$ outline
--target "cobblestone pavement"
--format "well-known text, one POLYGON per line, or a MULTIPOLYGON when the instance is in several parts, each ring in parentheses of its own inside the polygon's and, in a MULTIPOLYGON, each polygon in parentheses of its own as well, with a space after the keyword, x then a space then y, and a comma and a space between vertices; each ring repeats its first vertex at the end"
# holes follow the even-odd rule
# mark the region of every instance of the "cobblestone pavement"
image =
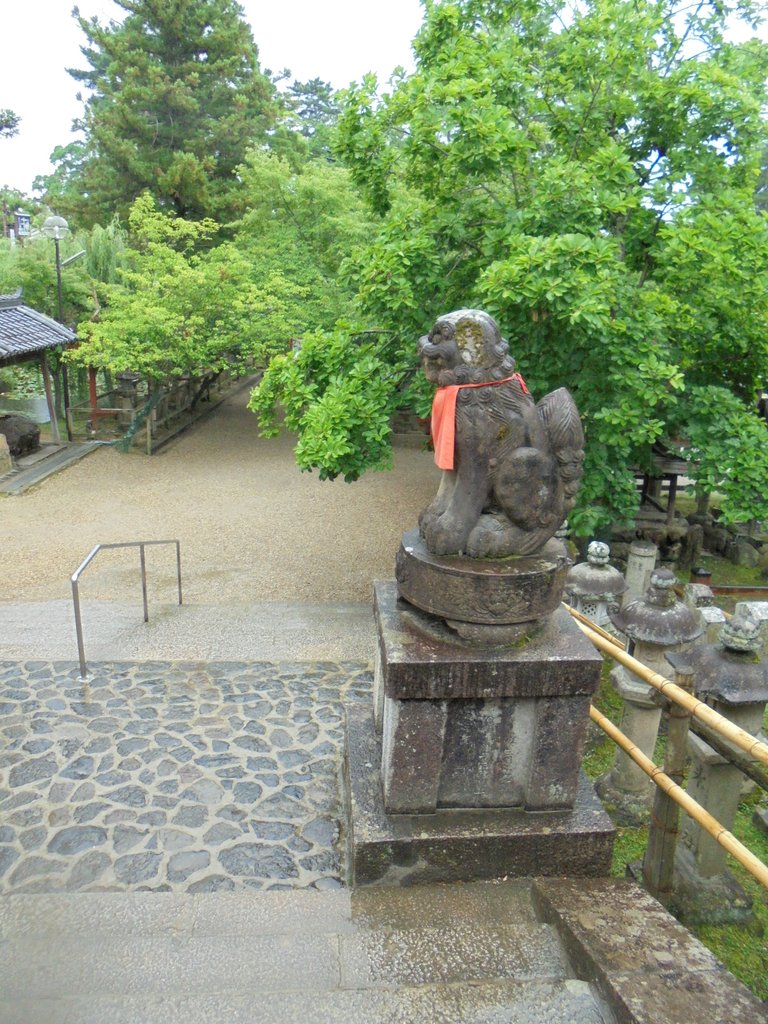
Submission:
POLYGON ((97 664, 84 684, 74 662, 0 662, 0 893, 135 890, 205 892, 239 889, 340 888, 339 823, 341 811, 338 781, 343 742, 343 702, 370 698, 371 674, 365 663, 218 663, 166 662, 97 664))

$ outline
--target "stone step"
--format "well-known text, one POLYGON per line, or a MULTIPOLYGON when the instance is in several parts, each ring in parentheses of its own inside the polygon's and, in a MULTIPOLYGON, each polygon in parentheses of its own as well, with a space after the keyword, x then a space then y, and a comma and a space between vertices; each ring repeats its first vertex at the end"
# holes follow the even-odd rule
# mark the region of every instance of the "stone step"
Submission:
POLYGON ((20 466, 0 478, 0 493, 11 495, 20 494, 39 483, 51 475, 63 469, 94 451, 101 445, 97 442, 75 442, 51 447, 51 451, 45 450, 40 457, 20 461, 20 466))
POLYGON ((272 993, 266 998, 238 988, 228 992, 181 996, 174 995, 70 997, 47 1000, 13 1000, 0 1006, 1 1024, 191 1024, 372 1024, 564 1024, 607 1024, 614 1019, 604 1013, 587 982, 570 980, 563 982, 490 982, 375 990, 297 991, 272 993))
MULTIPOLYGON (((259 602, 246 604, 217 605, 186 603, 179 607, 175 594, 175 575, 168 575, 162 586, 163 604, 152 595, 156 580, 150 575, 149 622, 143 622, 138 555, 135 575, 115 589, 124 599, 104 601, 89 600, 89 578, 84 577, 81 606, 86 661, 90 672, 98 662, 110 661, 258 661, 373 660, 376 642, 370 603, 259 602)), ((78 655, 72 598, 21 603, 0 603, 0 660, 41 660, 77 662, 78 655)))
POLYGON ((554 927, 536 920, 528 882, 459 884, 399 890, 199 894, 103 893, 4 897, 0 903, 0 989, 3 993, 0 1024, 116 1022, 224 1021, 273 1022, 396 1021, 556 1021, 597 1024, 606 1020, 587 985, 573 978, 554 927))

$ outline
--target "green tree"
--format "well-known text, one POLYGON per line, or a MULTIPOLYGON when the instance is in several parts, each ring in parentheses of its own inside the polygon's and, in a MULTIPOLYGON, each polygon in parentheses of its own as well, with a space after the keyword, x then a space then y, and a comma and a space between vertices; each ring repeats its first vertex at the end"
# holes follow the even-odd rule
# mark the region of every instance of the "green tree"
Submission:
POLYGON ((11 137, 17 134, 21 118, 11 110, 7 108, 0 108, 0 138, 5 137, 11 137))
POLYGON ((306 141, 310 156, 331 159, 340 108, 332 86, 318 77, 304 83, 294 80, 287 90, 284 97, 288 110, 287 124, 299 133, 306 141))
POLYGON ((58 205, 66 214, 78 214, 82 223, 109 220, 116 212, 124 219, 131 201, 147 188, 162 207, 188 218, 228 217, 232 192, 237 189, 237 169, 250 145, 266 138, 275 121, 277 110, 272 82, 261 72, 252 35, 236 0, 114 0, 126 14, 124 20, 105 25, 74 13, 88 43, 81 48, 88 69, 69 71, 87 90, 84 118, 75 125, 84 131, 84 145, 59 151, 64 174, 52 184, 59 187, 58 205))
POLYGON ((216 234, 217 226, 212 220, 192 221, 175 217, 159 210, 149 193, 135 201, 128 218, 131 245, 122 254, 117 284, 108 288, 108 301, 98 321, 81 323, 77 331, 82 344, 67 355, 74 364, 103 368, 112 372, 133 371, 157 381, 207 370, 216 371, 249 359, 262 361, 285 347, 291 326, 285 310, 300 297, 300 289, 274 269, 255 284, 250 264, 231 242, 207 249, 202 245, 216 234))
MULTIPOLYGON (((535 395, 566 384, 582 410, 587 437, 586 473, 573 525, 584 535, 606 522, 632 518, 637 502, 631 467, 647 465, 652 444, 659 439, 689 438, 692 475, 709 487, 714 464, 740 484, 728 491, 725 516, 732 519, 768 516, 768 445, 755 446, 750 393, 758 374, 768 369, 768 235, 754 199, 766 135, 763 115, 768 48, 756 39, 736 46, 723 38, 729 5, 704 2, 677 7, 666 0, 589 0, 575 9, 520 0, 425 0, 425 21, 415 41, 417 69, 382 96, 371 76, 345 94, 338 149, 381 220, 376 235, 353 255, 347 268, 366 324, 391 331, 394 340, 380 360, 396 370, 386 377, 391 392, 403 382, 397 368, 413 358, 415 342, 440 312, 480 305, 496 316, 535 395), (734 433, 726 446, 719 425, 725 416, 734 433)), ((308 394, 301 429, 326 394, 308 394)), ((328 437, 328 448, 355 444, 342 434, 328 437)), ((327 468, 321 449, 304 464, 327 468)))
MULTIPOLYGON (((0 294, 13 294, 20 286, 23 290, 23 302, 30 307, 58 321, 57 283, 53 242, 49 239, 39 235, 25 241, 23 245, 11 245, 9 240, 0 238, 0 294)), ((62 271, 63 320, 69 327, 85 316, 90 315, 93 309, 93 293, 91 281, 82 262, 78 262, 62 271)), ((83 236, 69 236, 61 242, 61 259, 64 260, 82 248, 83 236)))
POLYGON ((306 162, 295 170, 288 160, 262 150, 253 150, 240 170, 242 185, 241 200, 247 211, 235 227, 234 244, 251 265, 253 280, 259 280, 275 270, 299 287, 302 297, 291 311, 292 337, 302 336, 306 331, 332 327, 337 319, 352 315, 354 290, 340 279, 339 268, 349 252, 363 241, 371 229, 370 218, 346 170, 320 159, 306 162))

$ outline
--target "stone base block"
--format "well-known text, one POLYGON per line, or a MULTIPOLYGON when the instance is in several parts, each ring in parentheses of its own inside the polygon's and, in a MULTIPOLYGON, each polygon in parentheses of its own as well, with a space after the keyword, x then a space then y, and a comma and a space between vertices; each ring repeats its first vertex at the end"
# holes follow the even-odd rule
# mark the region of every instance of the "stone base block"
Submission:
POLYGON ((571 810, 555 812, 530 812, 504 809, 442 810, 434 814, 385 814, 381 776, 381 746, 374 727, 372 710, 363 705, 348 707, 344 787, 347 819, 347 872, 350 885, 380 884, 399 885, 447 881, 464 881, 502 877, 555 876, 603 877, 609 875, 615 829, 583 775, 575 804, 571 810))
POLYGON ((670 908, 678 919, 688 926, 699 924, 737 924, 748 925, 754 920, 753 901, 729 871, 724 871, 713 876, 704 877, 698 872, 692 853, 682 846, 678 846, 675 859, 675 871, 673 885, 673 896, 670 908))
POLYGON ((633 791, 622 788, 616 784, 615 770, 611 770, 596 780, 594 784, 595 789, 603 804, 610 813, 613 821, 617 824, 624 827, 639 827, 648 823, 650 818, 653 801, 653 783, 639 791, 633 791))
POLYGON ((590 695, 599 687, 602 659, 564 609, 557 609, 540 632, 525 642, 505 648, 476 649, 424 629, 426 614, 398 599, 394 583, 375 583, 375 616, 379 640, 374 686, 376 724, 383 735, 382 771, 386 812, 397 814, 420 814, 443 809, 489 808, 534 811, 567 810, 573 806, 579 786, 579 769, 588 720, 590 695))

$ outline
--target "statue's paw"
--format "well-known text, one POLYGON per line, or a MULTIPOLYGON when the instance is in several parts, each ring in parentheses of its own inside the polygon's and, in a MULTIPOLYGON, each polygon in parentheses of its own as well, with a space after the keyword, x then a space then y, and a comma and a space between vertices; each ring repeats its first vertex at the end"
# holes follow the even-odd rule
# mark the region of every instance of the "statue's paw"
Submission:
POLYGON ((431 505, 425 508, 420 514, 418 519, 419 531, 423 538, 431 528, 439 516, 439 511, 431 505))
POLYGON ((479 558, 496 558, 505 557, 514 553, 515 539, 515 532, 506 518, 495 515, 482 515, 470 534, 467 543, 466 552, 470 557, 479 558))
POLYGON ((444 515, 424 528, 423 534, 426 545, 429 551, 438 555, 457 554, 464 550, 466 539, 466 530, 461 524, 457 523, 451 518, 444 515))

